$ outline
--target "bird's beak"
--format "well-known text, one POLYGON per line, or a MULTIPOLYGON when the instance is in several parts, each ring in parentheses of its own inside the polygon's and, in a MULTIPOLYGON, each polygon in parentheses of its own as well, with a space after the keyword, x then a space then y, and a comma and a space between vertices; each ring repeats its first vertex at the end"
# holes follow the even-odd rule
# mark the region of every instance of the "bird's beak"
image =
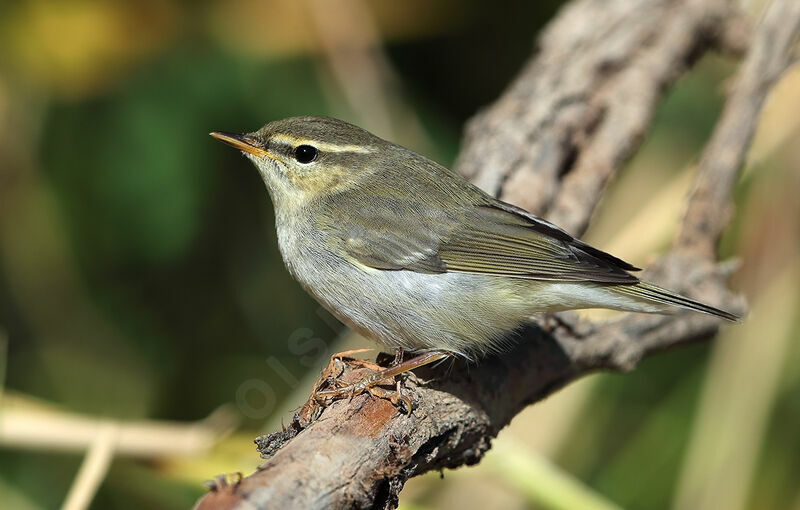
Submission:
POLYGON ((210 136, 242 151, 253 155, 260 156, 268 155, 265 150, 258 146, 258 142, 252 138, 246 135, 216 131, 209 133, 210 136))

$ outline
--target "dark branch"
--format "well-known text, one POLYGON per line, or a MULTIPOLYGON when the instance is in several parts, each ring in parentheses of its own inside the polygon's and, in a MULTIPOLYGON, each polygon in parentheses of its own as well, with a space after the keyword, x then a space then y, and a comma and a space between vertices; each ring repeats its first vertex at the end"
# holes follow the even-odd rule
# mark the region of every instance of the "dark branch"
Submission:
MULTIPOLYGON (((597 369, 628 370, 647 354, 714 335, 720 324, 716 319, 696 314, 665 316, 629 314, 614 322, 577 321, 562 314, 559 328, 531 325, 511 353, 483 360, 472 367, 435 367, 409 377, 407 387, 416 407, 410 415, 402 414, 389 402, 363 395, 321 409, 308 403, 284 431, 258 439, 259 451, 268 459, 259 471, 234 484, 219 483, 198 504, 198 508, 392 508, 406 479, 426 471, 478 462, 495 435, 516 413, 577 377, 597 369)), ((689 0, 574 0, 560 13, 540 39, 540 50, 497 103, 470 122, 458 168, 483 188, 556 221, 577 234, 585 227, 606 183, 639 145, 661 95, 701 54, 713 47, 740 53, 747 37, 741 17, 725 1, 689 0)), ((765 96, 789 61, 789 46, 800 25, 800 9, 796 0, 776 0, 758 28, 717 127, 701 161, 695 186, 676 247, 648 275, 650 279, 731 310, 744 307, 722 284, 725 274, 714 261, 714 247, 725 226, 730 194, 765 96)), ((344 376, 356 380, 361 369, 351 369, 344 376)))

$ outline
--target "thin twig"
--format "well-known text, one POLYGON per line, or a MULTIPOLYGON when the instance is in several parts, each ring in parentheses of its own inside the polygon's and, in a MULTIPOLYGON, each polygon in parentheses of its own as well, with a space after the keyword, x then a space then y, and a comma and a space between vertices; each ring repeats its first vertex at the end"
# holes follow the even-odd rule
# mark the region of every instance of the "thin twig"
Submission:
MULTIPOLYGON (((5 394, 0 412, 0 445, 9 448, 80 452, 92 446, 99 432, 107 426, 108 420, 49 408, 15 395, 5 394)), ((222 408, 205 419, 190 424, 152 421, 114 422, 117 429, 115 449, 118 454, 141 458, 161 458, 171 456, 196 454, 206 450, 232 430, 237 422, 229 409, 222 408)))
POLYGON ((111 422, 107 422, 101 426, 90 447, 62 506, 62 510, 83 510, 88 508, 97 490, 100 486, 106 474, 114 455, 114 449, 119 431, 119 426, 111 422))

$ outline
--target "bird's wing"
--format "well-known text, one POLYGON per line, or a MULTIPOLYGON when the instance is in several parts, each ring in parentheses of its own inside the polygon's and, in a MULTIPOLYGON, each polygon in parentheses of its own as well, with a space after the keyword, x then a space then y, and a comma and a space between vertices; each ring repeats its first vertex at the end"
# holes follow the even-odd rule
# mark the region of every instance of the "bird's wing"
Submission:
POLYGON ((518 208, 498 201, 493 203, 472 207, 467 215, 468 221, 462 223, 463 227, 453 231, 448 239, 440 245, 438 254, 449 271, 472 272, 533 279, 583 281, 610 283, 636 283, 638 279, 627 272, 638 268, 576 239, 561 229, 518 208))
POLYGON ((470 206, 455 214, 428 217, 416 216, 410 210, 361 218, 349 226, 345 238, 345 248, 349 255, 367 266, 387 270, 406 270, 428 273, 440 273, 450 271, 498 275, 529 279, 583 281, 634 284, 639 280, 628 272, 638 269, 615 257, 575 239, 563 230, 520 209, 499 201, 493 201, 470 206))
POLYGON ((440 237, 438 232, 422 227, 409 234, 407 225, 402 223, 398 218, 378 218, 371 216, 363 222, 356 221, 348 225, 344 241, 345 250, 349 255, 365 265, 373 268, 387 270, 408 270, 424 273, 443 273, 448 270, 438 254, 440 237))

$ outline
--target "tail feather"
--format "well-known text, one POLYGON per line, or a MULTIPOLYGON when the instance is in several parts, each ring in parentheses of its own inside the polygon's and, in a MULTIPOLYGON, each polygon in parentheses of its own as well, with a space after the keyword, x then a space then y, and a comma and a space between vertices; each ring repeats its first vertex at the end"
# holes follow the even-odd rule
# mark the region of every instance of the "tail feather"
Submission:
POLYGON ((680 307, 704 313, 725 319, 734 322, 738 322, 742 319, 740 315, 725 311, 699 302, 646 282, 639 282, 638 284, 632 285, 623 285, 615 286, 616 291, 641 299, 680 307))

